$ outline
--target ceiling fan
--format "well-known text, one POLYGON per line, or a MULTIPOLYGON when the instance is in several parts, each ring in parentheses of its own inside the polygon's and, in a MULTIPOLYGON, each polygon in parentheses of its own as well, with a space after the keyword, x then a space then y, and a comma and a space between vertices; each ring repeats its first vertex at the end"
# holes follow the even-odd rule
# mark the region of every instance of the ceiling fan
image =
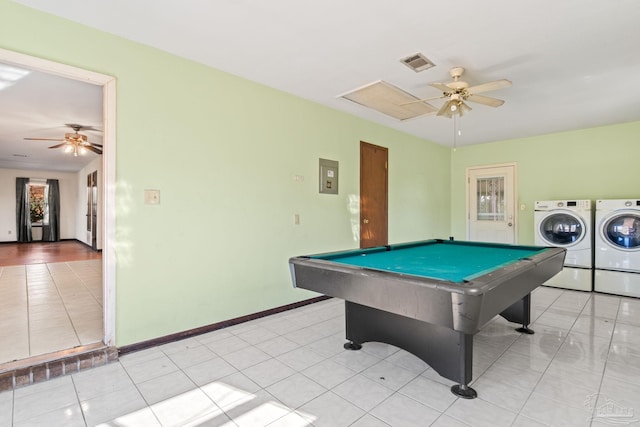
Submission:
POLYGON ((64 152, 71 153, 76 156, 86 153, 87 150, 91 151, 97 154, 102 154, 102 145, 90 142, 88 140, 86 135, 79 133, 82 129, 87 130, 100 131, 90 126, 85 126, 77 124, 65 124, 75 131, 72 133, 65 133, 64 139, 56 138, 33 138, 25 137, 24 140, 62 141, 62 143, 47 147, 53 149, 61 147, 64 147, 64 152))
POLYGON ((498 107, 504 104, 504 101, 499 99, 485 96, 477 94, 481 93, 509 87, 512 85, 511 81, 504 79, 499 80, 470 87, 468 83, 459 79, 464 72, 464 67, 454 67, 449 71, 453 81, 448 83, 432 83, 429 85, 443 92, 441 96, 434 97, 412 101, 411 103, 425 102, 437 99, 449 98, 438 111, 436 115, 450 118, 457 114, 461 116, 472 109, 464 101, 474 102, 492 107, 498 107))

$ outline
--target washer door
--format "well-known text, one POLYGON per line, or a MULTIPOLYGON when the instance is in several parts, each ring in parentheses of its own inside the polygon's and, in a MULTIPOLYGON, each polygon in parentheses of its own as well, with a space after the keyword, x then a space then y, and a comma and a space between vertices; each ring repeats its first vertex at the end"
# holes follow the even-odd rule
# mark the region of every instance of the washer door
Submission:
POLYGON ((604 241, 615 249, 620 250, 631 251, 640 250, 640 211, 619 211, 604 220, 600 229, 601 235, 604 241))
POLYGON ((542 219, 540 223, 539 230, 541 238, 548 244, 552 246, 566 247, 570 247, 578 243, 584 239, 587 230, 585 224, 581 218, 570 211, 557 211, 542 219))

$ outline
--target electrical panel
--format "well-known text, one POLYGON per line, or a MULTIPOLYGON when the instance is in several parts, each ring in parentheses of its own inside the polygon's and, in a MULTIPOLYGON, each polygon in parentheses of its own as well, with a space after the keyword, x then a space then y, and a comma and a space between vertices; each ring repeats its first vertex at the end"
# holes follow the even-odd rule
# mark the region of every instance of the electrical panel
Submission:
POLYGON ((339 163, 336 161, 324 159, 319 159, 319 189, 320 193, 331 194, 338 194, 338 171, 339 163))

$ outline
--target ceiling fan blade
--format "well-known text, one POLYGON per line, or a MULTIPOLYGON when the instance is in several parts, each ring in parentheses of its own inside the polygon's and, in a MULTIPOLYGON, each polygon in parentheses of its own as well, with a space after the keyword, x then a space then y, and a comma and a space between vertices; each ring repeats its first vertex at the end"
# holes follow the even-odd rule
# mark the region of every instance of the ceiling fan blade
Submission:
POLYGON ((33 140, 50 141, 65 141, 64 139, 56 138, 33 138, 25 137, 24 140, 33 140))
POLYGON ((453 90, 445 84, 443 83, 432 83, 429 85, 443 92, 444 93, 448 94, 453 92, 453 90))
POLYGON ((475 94, 483 92, 490 91, 510 87, 512 84, 512 82, 506 79, 502 79, 496 81, 478 85, 467 88, 467 92, 470 94, 475 94))
POLYGON ((85 147, 94 146, 92 147, 98 148, 102 148, 103 146, 103 145, 95 143, 94 143, 84 140, 85 141, 78 142, 78 145, 85 147))
POLYGON ((65 145, 68 145, 66 144, 68 143, 64 142, 62 143, 48 147, 48 148, 53 149, 61 147, 65 145))
POLYGON ((452 101, 450 100, 444 103, 444 104, 437 113, 436 115, 439 116, 443 116, 451 118, 452 116, 451 107, 452 101))
POLYGON ((86 146, 85 148, 97 154, 102 154, 102 150, 92 146, 86 146))
POLYGON ((416 103, 427 103, 428 105, 427 101, 429 101, 439 99, 446 97, 446 95, 442 95, 440 96, 422 99, 417 100, 401 104, 400 103, 401 106, 408 105, 416 103))
POLYGON ((76 127, 79 131, 91 131, 102 132, 102 130, 94 127, 92 126, 87 126, 79 124, 72 123, 68 123, 64 125, 75 130, 76 127))
POLYGON ((485 105, 492 107, 498 107, 504 104, 504 100, 499 99, 480 95, 476 95, 472 94, 465 98, 468 101, 479 103, 485 105))

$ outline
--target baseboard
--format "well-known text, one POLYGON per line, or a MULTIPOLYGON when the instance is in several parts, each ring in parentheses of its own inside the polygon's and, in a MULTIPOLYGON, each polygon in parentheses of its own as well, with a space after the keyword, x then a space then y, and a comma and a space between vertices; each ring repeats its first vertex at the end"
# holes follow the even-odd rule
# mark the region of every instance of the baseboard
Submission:
POLYGON ((118 352, 121 355, 145 349, 199 335, 243 323, 249 321, 290 310, 329 299, 333 297, 325 296, 317 297, 255 313, 216 323, 172 334, 124 346, 118 347, 118 352))
POLYGON ((95 252, 101 253, 102 251, 102 249, 93 249, 93 247, 91 245, 77 239, 61 239, 64 241, 68 240, 77 242, 85 246, 89 249, 93 250, 95 252))
POLYGON ((9 241, 0 241, 0 245, 9 244, 17 244, 46 243, 69 242, 75 242, 79 243, 96 252, 102 252, 102 249, 100 249, 94 250, 91 245, 88 244, 75 238, 70 238, 66 239, 60 239, 59 241, 55 242, 51 242, 39 240, 28 242, 18 242, 17 240, 9 241))

